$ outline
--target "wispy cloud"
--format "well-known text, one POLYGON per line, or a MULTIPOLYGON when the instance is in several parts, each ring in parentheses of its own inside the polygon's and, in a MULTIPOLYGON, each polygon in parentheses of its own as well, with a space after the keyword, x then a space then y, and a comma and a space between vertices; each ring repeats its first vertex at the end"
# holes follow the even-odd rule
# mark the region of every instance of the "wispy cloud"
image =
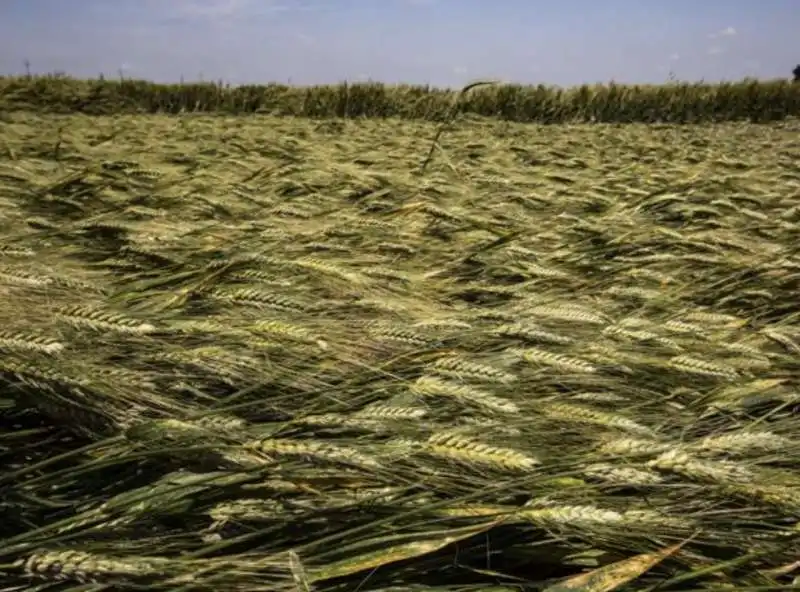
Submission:
POLYGON ((194 18, 208 19, 225 18, 246 12, 250 12, 253 8, 251 0, 177 0, 179 1, 172 0, 171 2, 165 3, 168 7, 170 4, 177 13, 187 17, 194 18))
MULTIPOLYGON (((168 14, 190 18, 198 18, 202 19, 213 18, 223 18, 238 14, 251 8, 249 0, 173 0, 169 2, 162 3, 161 10, 167 9, 168 14)), ((149 1, 151 8, 155 9, 154 2, 149 1)))
POLYGON ((296 32, 294 35, 295 39, 296 39, 303 44, 307 44, 306 45, 314 43, 316 40, 314 36, 307 33, 301 32, 296 32))
POLYGON ((738 33, 736 29, 732 26, 727 27, 709 35, 709 39, 717 41, 714 44, 707 48, 706 53, 710 56, 721 56, 727 52, 727 48, 724 40, 734 38, 738 33))
POLYGON ((737 29, 732 26, 729 26, 721 30, 710 34, 709 37, 712 39, 716 39, 726 37, 731 37, 736 36, 738 32, 737 29))
MULTIPOLYGON (((137 4, 138 13, 144 20, 162 22, 191 22, 216 23, 221 24, 255 18, 259 18, 291 10, 306 9, 305 5, 299 2, 294 5, 275 0, 143 0, 137 4)), ((109 6, 104 9, 109 10, 109 6)))

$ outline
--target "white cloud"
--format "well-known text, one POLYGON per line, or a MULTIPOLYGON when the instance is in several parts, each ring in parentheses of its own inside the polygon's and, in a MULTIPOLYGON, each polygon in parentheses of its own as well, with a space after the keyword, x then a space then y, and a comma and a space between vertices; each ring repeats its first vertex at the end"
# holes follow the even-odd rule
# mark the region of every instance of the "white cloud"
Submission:
POLYGON ((738 32, 733 26, 730 26, 709 35, 709 37, 713 39, 725 37, 731 37, 736 36, 738 32))
POLYGON ((680 60, 681 55, 677 53, 673 53, 669 56, 669 60, 672 61, 676 61, 680 60))
POLYGON ((307 46, 314 45, 316 40, 313 36, 306 33, 301 32, 297 32, 293 35, 297 41, 303 45, 307 46))
MULTIPOLYGON (((275 0, 172 0, 168 2, 162 0, 146 0, 142 5, 148 13, 160 18, 196 20, 215 22, 221 22, 243 18, 251 18, 295 9, 296 8, 275 0)), ((302 9, 303 5, 295 7, 302 9)))
POLYGON ((456 74, 462 75, 467 73, 468 71, 467 67, 461 66, 457 66, 453 68, 453 72, 456 74))
POLYGON ((724 49, 718 46, 713 46, 709 48, 707 53, 710 55, 720 55, 724 53, 724 49))
POLYGON ((184 0, 177 2, 173 1, 175 7, 182 13, 188 16, 203 18, 221 18, 228 17, 248 9, 250 4, 250 0, 184 0))
POLYGON ((143 4, 144 9, 153 14, 168 18, 213 19, 230 17, 249 9, 251 0, 172 0, 168 2, 159 2, 155 0, 147 0, 143 4))

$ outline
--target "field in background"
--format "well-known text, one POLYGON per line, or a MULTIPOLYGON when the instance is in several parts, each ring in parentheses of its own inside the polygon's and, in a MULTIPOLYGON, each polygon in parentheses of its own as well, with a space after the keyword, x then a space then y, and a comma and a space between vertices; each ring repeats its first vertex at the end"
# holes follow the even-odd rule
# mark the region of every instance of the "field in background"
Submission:
MULTIPOLYGON (((220 83, 159 84, 144 80, 83 80, 60 76, 0 77, 0 112, 22 110, 57 113, 115 114, 209 112, 227 114, 255 113, 323 118, 397 117, 440 121, 449 118, 460 91, 413 85, 387 85, 375 82, 301 87, 278 84, 233 86, 220 83)), ((616 123, 649 122, 692 123, 738 121, 768 122, 800 116, 800 84, 784 80, 765 81, 744 80, 719 84, 675 82, 661 85, 588 85, 565 89, 540 85, 501 84, 477 88, 457 100, 462 113, 519 122, 554 123, 594 122, 616 123)))
POLYGON ((32 590, 392 591, 635 590, 770 589, 791 584, 798 556, 800 347, 800 129, 797 122, 703 126, 537 126, 478 120, 462 121, 443 134, 427 160, 436 126, 399 120, 329 121, 270 117, 62 116, 6 114, 0 144, 0 580, 8 590, 32 580, 32 590))

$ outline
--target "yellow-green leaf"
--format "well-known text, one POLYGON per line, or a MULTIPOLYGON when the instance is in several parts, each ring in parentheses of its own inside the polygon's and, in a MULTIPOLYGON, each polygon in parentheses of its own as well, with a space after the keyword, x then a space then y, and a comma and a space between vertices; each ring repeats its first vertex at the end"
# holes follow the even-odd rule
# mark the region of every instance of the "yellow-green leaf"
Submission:
POLYGON ((375 569, 385 565, 417 557, 437 551, 453 543, 486 531, 498 524, 503 520, 498 520, 476 526, 451 530, 449 535, 415 541, 384 548, 342 560, 308 572, 308 582, 314 583, 324 580, 351 575, 362 571, 375 569))
POLYGON ((654 553, 641 554, 597 569, 590 572, 571 577, 547 588, 543 592, 610 592, 635 579, 680 549, 686 543, 684 542, 654 553))

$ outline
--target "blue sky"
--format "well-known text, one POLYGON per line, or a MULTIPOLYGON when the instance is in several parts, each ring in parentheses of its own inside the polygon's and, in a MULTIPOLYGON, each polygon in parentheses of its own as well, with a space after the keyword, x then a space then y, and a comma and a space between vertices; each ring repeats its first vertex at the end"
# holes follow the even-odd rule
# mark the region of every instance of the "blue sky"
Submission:
POLYGON ((34 72, 63 71, 77 76, 118 75, 167 81, 206 79, 236 83, 273 81, 311 84, 364 79, 456 86, 478 78, 564 85, 610 81, 651 83, 666 81, 671 73, 682 80, 789 77, 800 58, 800 0, 312 0, 0 0, 0 74, 23 73, 26 59, 34 72))

